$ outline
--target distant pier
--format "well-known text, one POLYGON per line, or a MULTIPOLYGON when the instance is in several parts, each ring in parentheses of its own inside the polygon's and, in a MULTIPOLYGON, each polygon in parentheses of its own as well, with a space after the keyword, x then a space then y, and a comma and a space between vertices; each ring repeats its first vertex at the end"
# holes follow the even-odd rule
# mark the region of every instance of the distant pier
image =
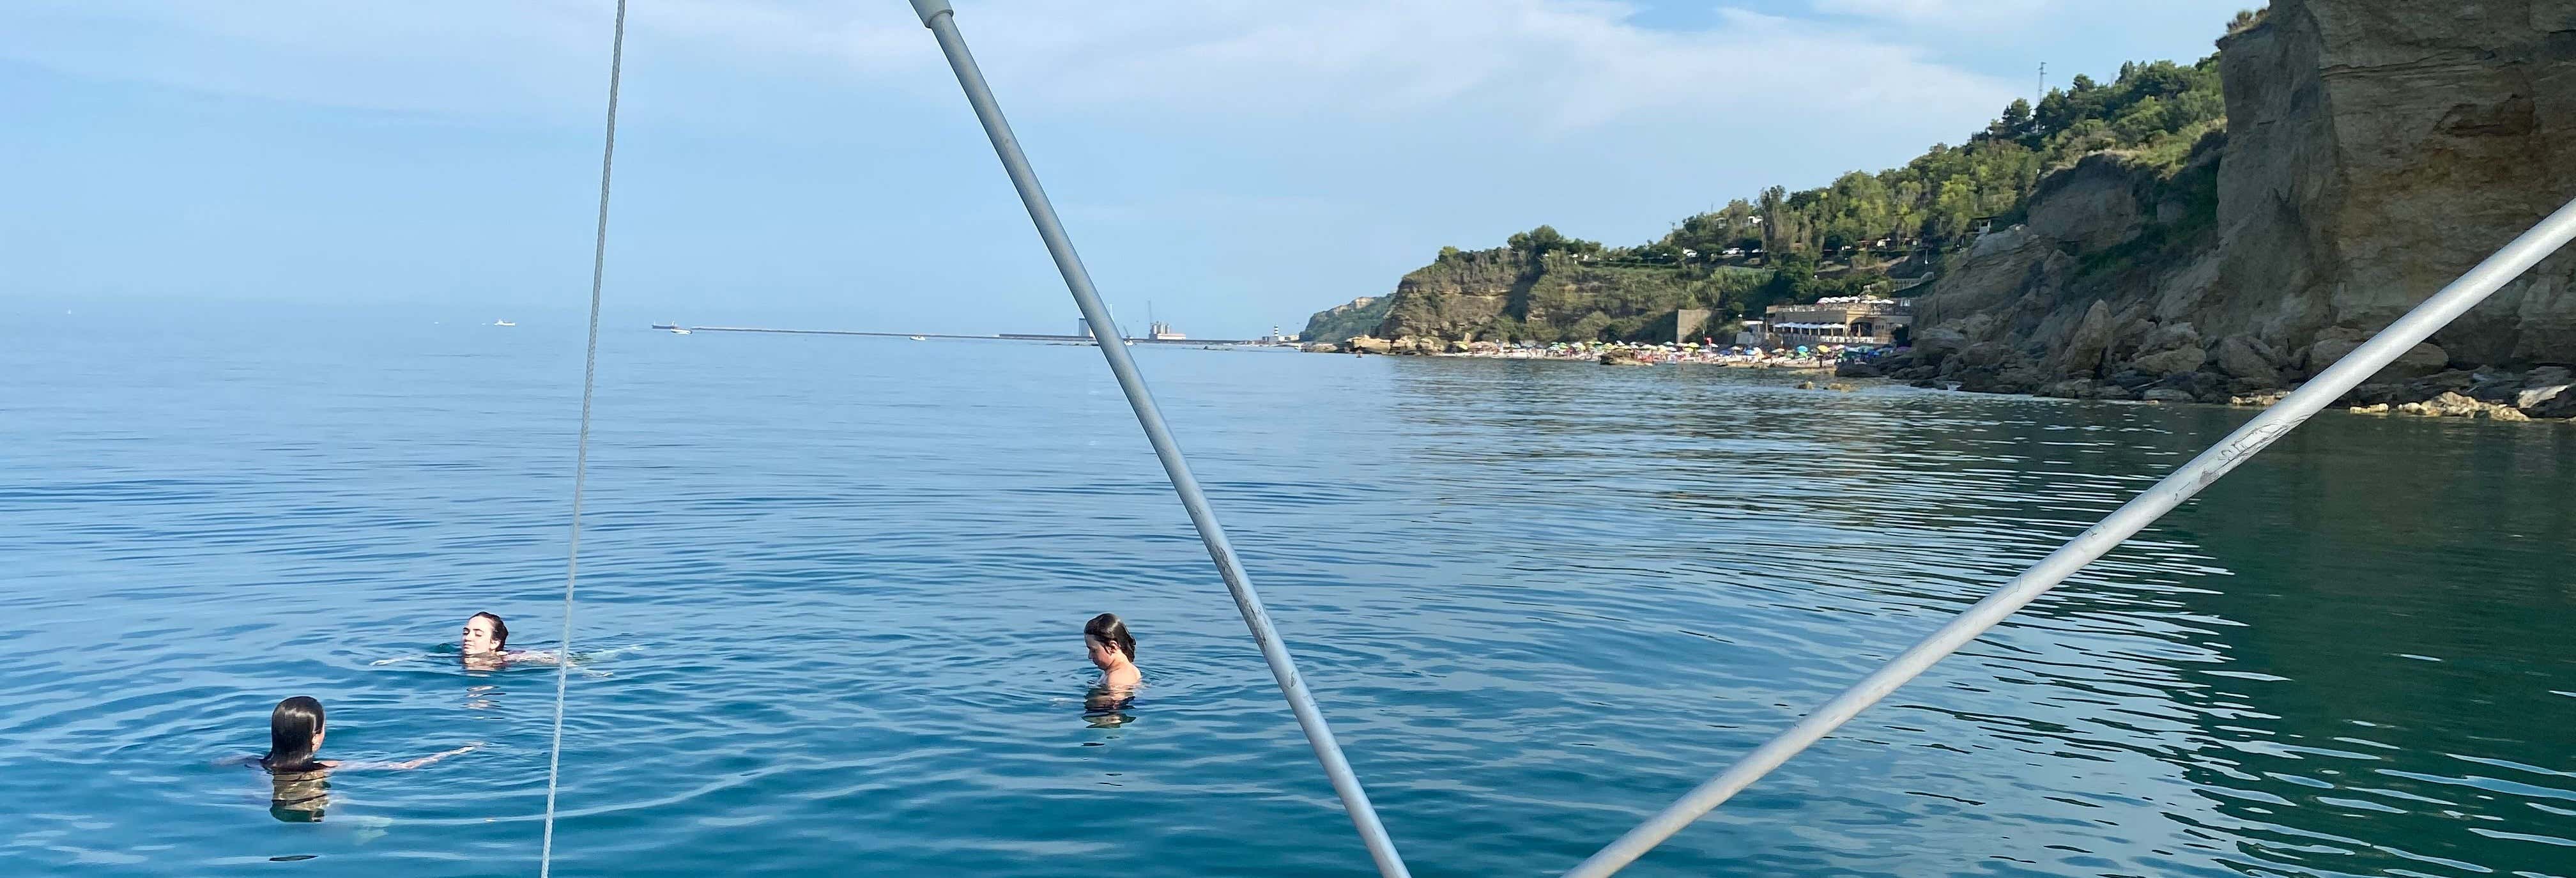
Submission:
MULTIPOLYGON (((652 324, 650 328, 658 330, 686 330, 690 332, 728 332, 904 338, 1019 341, 1090 344, 1095 341, 1091 336, 1012 333, 999 333, 987 335, 952 334, 724 326, 692 326, 673 324, 652 324)), ((1180 346, 1294 346, 1295 342, 1260 339, 1174 339, 1128 338, 1129 343, 1180 346)))

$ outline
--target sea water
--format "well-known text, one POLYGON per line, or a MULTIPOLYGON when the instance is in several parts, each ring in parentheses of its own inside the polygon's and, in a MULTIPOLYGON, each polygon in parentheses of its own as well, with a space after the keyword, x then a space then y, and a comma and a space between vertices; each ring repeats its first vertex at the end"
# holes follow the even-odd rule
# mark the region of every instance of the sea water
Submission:
MULTIPOLYGON (((1094 348, 1013 343, 657 332, 613 315, 603 334, 573 649, 596 652, 569 680, 554 868, 562 875, 1362 875, 1368 860, 1094 348), (1150 686, 1114 721, 1087 710, 1082 621, 1100 611, 1128 618, 1150 686)), ((1554 875, 1794 720, 2248 417, 2224 408, 2062 402, 1872 386, 1853 393, 1795 390, 1796 376, 1698 367, 1323 356, 1134 348, 1310 684, 1416 875, 1554 875)), ((556 677, 548 666, 472 672, 444 653, 471 612, 503 614, 516 648, 558 648, 581 362, 581 318, 413 309, 5 308, 0 329, 0 874, 522 876, 536 872, 556 677), (264 776, 220 761, 262 751, 268 709, 293 694, 328 706, 327 757, 396 760, 479 742, 482 748, 411 772, 341 772, 318 823, 275 817, 264 776)), ((2576 875, 2576 428, 2327 414, 1647 857, 1633 875, 2576 875)))

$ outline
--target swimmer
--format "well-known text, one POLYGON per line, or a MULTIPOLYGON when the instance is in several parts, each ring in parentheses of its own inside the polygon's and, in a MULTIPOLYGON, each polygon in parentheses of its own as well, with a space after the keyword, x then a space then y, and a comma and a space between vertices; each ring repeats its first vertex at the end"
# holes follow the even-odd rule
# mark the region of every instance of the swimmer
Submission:
POLYGON ((282 701, 272 710, 270 750, 267 754, 249 761, 282 780, 292 776, 313 775, 312 781, 334 769, 363 770, 367 769, 408 770, 422 767, 479 748, 479 742, 417 759, 395 762, 344 762, 317 758, 326 735, 324 709, 318 700, 307 696, 295 696, 282 701))
POLYGON ((550 652, 527 650, 507 650, 509 631, 502 618, 490 612, 478 612, 469 618, 463 627, 459 648, 460 657, 467 668, 474 670, 497 670, 509 662, 553 663, 557 658, 550 652))
POLYGON ((1084 627, 1084 637, 1090 661, 1103 672, 1100 682, 1101 687, 1125 693, 1141 685, 1141 672, 1134 662, 1135 639, 1121 619, 1114 614, 1104 613, 1089 620, 1084 627))
POLYGON ((318 700, 303 695, 282 700, 271 714, 271 745, 267 755, 241 760, 270 772, 272 783, 271 815, 284 822, 319 822, 330 804, 329 776, 334 769, 359 770, 371 769, 406 770, 417 768, 479 748, 481 742, 416 759, 398 762, 344 762, 316 758, 325 737, 324 711, 318 700))

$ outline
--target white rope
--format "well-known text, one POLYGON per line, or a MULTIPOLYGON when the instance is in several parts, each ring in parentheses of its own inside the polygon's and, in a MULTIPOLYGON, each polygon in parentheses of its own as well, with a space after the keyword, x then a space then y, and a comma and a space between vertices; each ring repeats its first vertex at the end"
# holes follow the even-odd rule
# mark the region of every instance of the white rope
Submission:
POLYGON ((549 877, 557 808, 566 696, 572 659, 573 613, 577 578, 582 499, 586 481, 587 447, 591 422, 609 210, 610 189, 627 1, 617 0, 606 117, 580 421, 576 449, 576 463, 568 547, 562 631, 556 658, 558 671, 540 861, 540 878, 549 877))

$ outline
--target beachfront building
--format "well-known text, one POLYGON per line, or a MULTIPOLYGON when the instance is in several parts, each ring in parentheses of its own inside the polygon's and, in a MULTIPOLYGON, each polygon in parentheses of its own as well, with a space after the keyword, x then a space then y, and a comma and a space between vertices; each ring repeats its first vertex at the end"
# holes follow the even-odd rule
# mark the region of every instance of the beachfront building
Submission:
MULTIPOLYGON (((1911 299, 1894 299, 1869 296, 1827 297, 1812 304, 1775 305, 1768 307, 1758 330, 1766 342, 1775 337, 1780 344, 1790 346, 1830 344, 1839 345, 1893 345, 1896 328, 1910 325, 1913 317, 1911 299)), ((1747 322, 1748 331, 1754 331, 1755 322, 1747 322)))

